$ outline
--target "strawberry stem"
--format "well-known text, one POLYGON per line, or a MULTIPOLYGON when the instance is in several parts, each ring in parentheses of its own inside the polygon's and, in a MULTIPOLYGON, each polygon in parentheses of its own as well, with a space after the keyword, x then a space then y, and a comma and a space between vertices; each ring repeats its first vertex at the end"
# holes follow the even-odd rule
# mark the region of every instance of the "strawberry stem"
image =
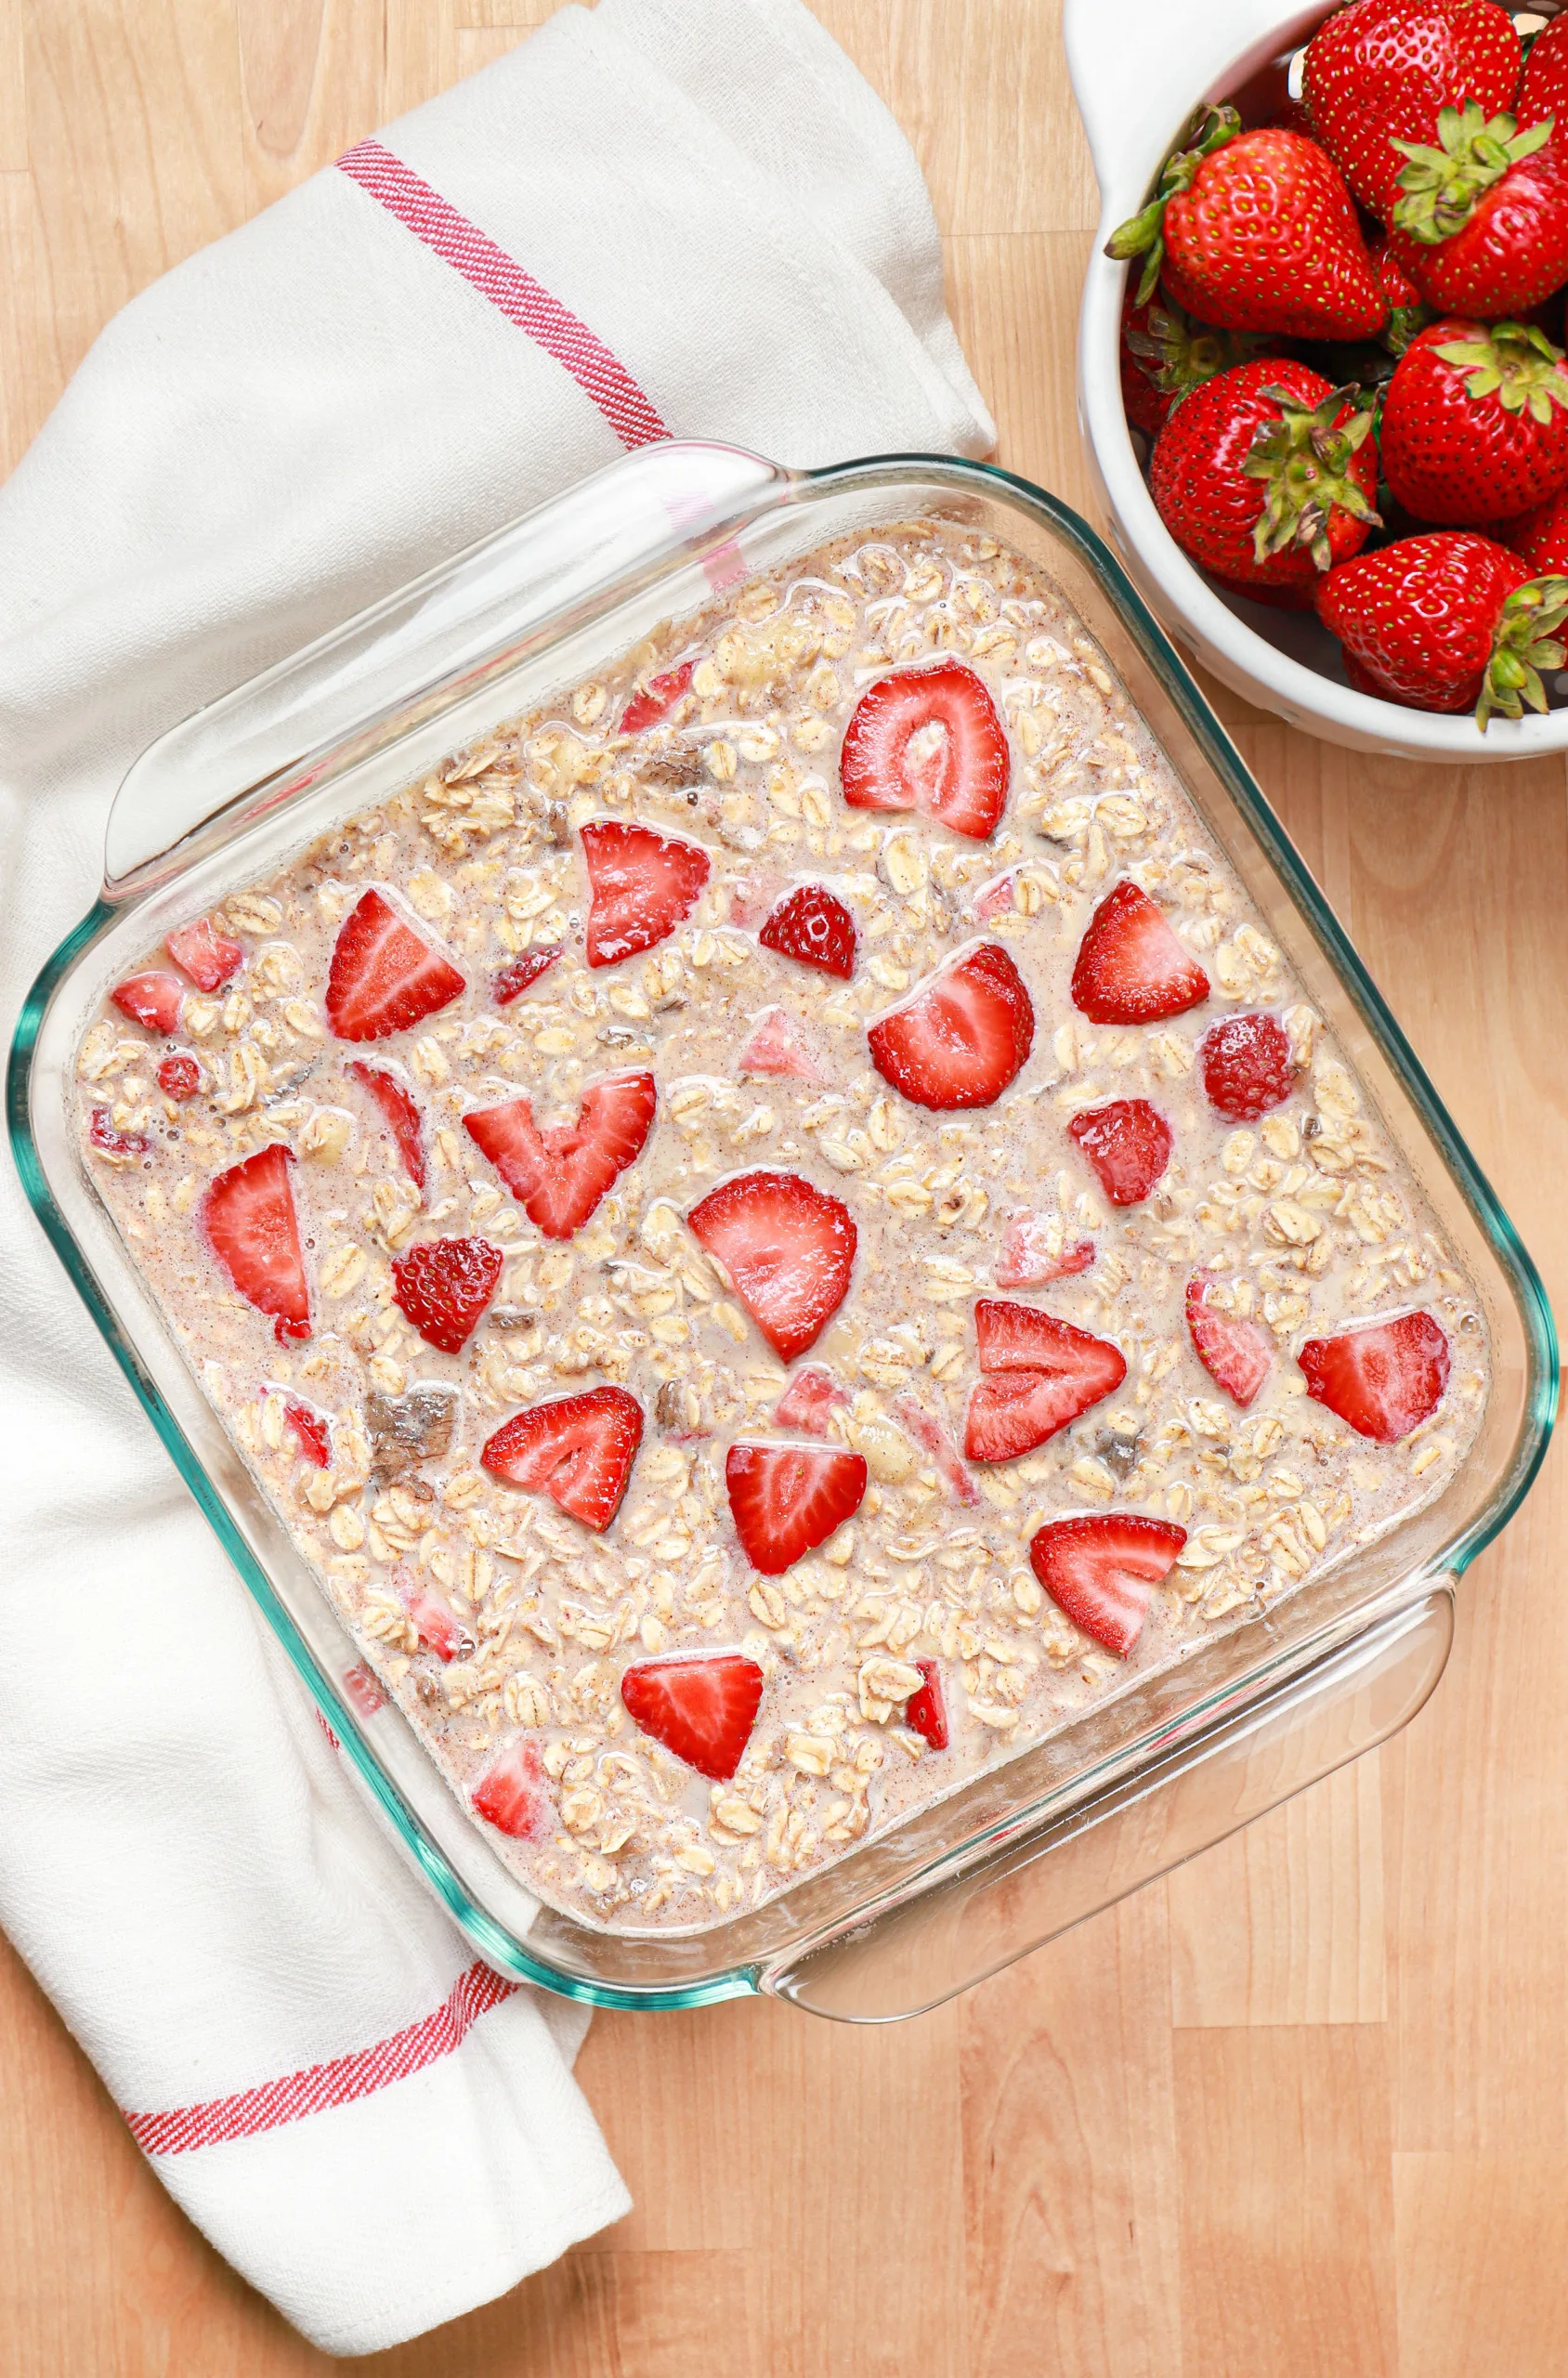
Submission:
POLYGON ((1445 362, 1470 369, 1466 393, 1476 401, 1494 394, 1507 412, 1529 412, 1537 424, 1550 423, 1553 402, 1568 408, 1568 377, 1558 369, 1564 353, 1538 327, 1515 321, 1503 321, 1482 329, 1478 337, 1444 343, 1435 350, 1445 362))
POLYGON ((1493 712, 1512 719, 1521 718, 1524 702, 1543 714, 1548 707, 1539 672, 1562 669, 1568 653, 1555 633, 1568 617, 1568 577, 1551 575, 1531 581, 1511 592, 1502 608, 1494 635, 1493 648, 1475 711, 1476 723, 1483 733, 1493 712))
POLYGON ((1265 343, 1261 336, 1216 330, 1194 321, 1174 300, 1166 297, 1148 310, 1146 331, 1128 330, 1127 344, 1156 388, 1177 400, 1224 371, 1250 358, 1265 343))
POLYGON ((1223 105, 1201 109, 1190 122, 1180 147, 1169 156, 1161 171, 1154 196, 1140 213, 1118 227, 1105 245, 1104 254, 1122 262, 1143 255, 1145 261, 1135 302, 1145 305, 1157 285, 1165 250, 1163 227, 1168 201, 1191 187, 1204 160, 1242 131, 1241 118, 1234 107, 1223 105))
POLYGON ((1254 555, 1260 563, 1299 545, 1307 547, 1318 570, 1326 572, 1333 562, 1327 527, 1336 508, 1370 526, 1382 525, 1351 472, 1352 460, 1372 431, 1373 409, 1359 387, 1352 385, 1332 390, 1316 407, 1307 407, 1282 386, 1273 386, 1261 392, 1281 410, 1278 422, 1261 424, 1242 466, 1243 474, 1266 482, 1265 504, 1253 531, 1254 555), (1336 426, 1338 415, 1353 400, 1359 409, 1336 426))
POLYGON ((1515 117, 1506 112, 1486 120, 1479 103, 1470 100, 1462 110, 1448 105, 1439 112, 1437 147, 1394 139, 1390 144, 1409 160, 1398 177, 1404 195, 1392 210, 1392 226, 1424 244, 1435 245, 1456 235, 1470 222, 1480 198, 1515 164, 1542 148, 1553 133, 1552 117, 1521 133, 1515 117))

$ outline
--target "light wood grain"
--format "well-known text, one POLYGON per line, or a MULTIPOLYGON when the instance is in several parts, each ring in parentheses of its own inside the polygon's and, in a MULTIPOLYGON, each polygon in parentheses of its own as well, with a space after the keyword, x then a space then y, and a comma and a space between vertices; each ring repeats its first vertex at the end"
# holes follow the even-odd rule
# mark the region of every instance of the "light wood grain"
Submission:
MULTIPOLYGON (((363 2367, 399 2378, 1551 2378, 1568 2365, 1568 1462, 1554 1458, 1524 1515, 1468 1581, 1449 1677, 1407 1735, 1235 1840, 931 2019, 882 2032, 845 2032, 769 2005, 595 2020, 580 2070, 637 2201, 632 2216, 506 2299, 363 2367)), ((15 463, 102 321, 146 282, 386 120, 503 52, 550 12, 550 0, 0 0, 0 466, 15 463)), ((1568 1011, 1568 820, 1561 766, 1445 773, 1357 758, 1301 738, 1215 688, 1217 702, 1559 1291, 1568 1288, 1568 1088, 1560 1020, 1568 1011)), ((1001 459, 1082 506, 1090 497, 1073 410, 1073 316, 1096 213, 1092 176, 1062 67, 1055 0, 814 0, 819 16, 896 111, 921 152, 943 232, 954 320, 1001 426, 1001 459)), ((169 2204, 86 2065, 12 1953, 0 1947, 0 2367, 8 2378, 297 2378, 330 2368, 234 2277, 169 2204)))

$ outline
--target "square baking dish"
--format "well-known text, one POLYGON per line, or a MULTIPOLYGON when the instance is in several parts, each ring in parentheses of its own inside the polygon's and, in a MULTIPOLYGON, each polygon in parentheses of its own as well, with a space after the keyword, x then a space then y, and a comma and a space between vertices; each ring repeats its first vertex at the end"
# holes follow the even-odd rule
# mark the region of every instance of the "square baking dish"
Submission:
POLYGON ((843 2019, 884 2020, 931 2006, 1223 1835, 1397 1729, 1433 1689, 1449 1648, 1453 1585, 1523 1496, 1542 1457, 1555 1411, 1557 1361, 1551 1316, 1535 1270, 1395 1025, 1202 695, 1116 560, 1085 523, 1047 493, 989 466, 947 458, 887 456, 800 475, 724 447, 673 444, 643 450, 433 571, 167 733, 132 767, 110 817, 103 895, 43 970, 25 1004, 11 1050, 8 1117, 19 1169, 46 1233, 216 1532, 304 1678, 358 1777, 413 1862, 497 1969, 598 2004, 653 2008, 764 1990, 843 2019), (355 1691, 360 1653, 203 1394, 82 1169, 69 1110, 74 1049, 102 994, 150 944, 354 812, 407 785, 455 747, 532 708, 713 594, 850 531, 934 516, 994 536, 1053 579, 1123 683, 1365 1086, 1477 1289, 1490 1338, 1493 1384, 1477 1441, 1439 1498, 1300 1591, 1232 1626, 751 1911, 698 1932, 650 1937, 593 1927, 535 1901, 465 1815, 397 1707, 355 1691))

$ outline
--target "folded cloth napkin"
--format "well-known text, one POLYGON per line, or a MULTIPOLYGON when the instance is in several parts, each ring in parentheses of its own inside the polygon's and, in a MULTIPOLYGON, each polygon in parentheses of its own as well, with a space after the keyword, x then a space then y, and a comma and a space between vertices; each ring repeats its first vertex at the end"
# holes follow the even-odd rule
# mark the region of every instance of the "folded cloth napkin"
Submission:
MULTIPOLYGON (((127 764, 153 734, 347 612, 633 446, 667 434, 719 438, 800 465, 893 449, 985 451, 992 429, 944 312, 937 234, 915 160, 892 120, 798 0, 608 0, 593 14, 567 7, 522 48, 360 148, 136 299, 104 332, 0 501, 0 845, 9 870, 0 987, 7 1010, 97 890, 106 807, 127 764)), ((489 1972, 383 1836, 49 1253, 7 1169, 1 1426, 8 1539, 0 1605, 0 1919, 96 2063, 166 2188, 234 2265, 328 2351, 366 2351, 399 2341, 498 2293, 627 2209, 628 2198, 568 2070, 587 2016, 489 1972)))

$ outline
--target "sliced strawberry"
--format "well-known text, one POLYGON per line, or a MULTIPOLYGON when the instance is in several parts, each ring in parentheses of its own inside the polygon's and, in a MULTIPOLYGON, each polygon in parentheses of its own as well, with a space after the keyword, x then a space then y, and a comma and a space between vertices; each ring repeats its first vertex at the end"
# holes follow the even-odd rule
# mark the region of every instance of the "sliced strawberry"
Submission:
POLYGON ((1068 1132, 1094 1170, 1106 1196, 1117 1205, 1131 1205, 1146 1199, 1166 1171, 1174 1141, 1169 1125, 1150 1103, 1142 1099, 1114 1101, 1076 1114, 1067 1124, 1068 1132))
POLYGON ((257 1309, 274 1317, 275 1334, 280 1342, 310 1336, 308 1299, 297 1219, 290 1179, 291 1153, 276 1142, 213 1178, 197 1209, 199 1224, 207 1243, 237 1291, 257 1309))
POLYGON ((200 1065, 195 1056, 188 1052, 171 1052, 163 1059, 158 1067, 156 1078, 165 1096, 178 1103, 186 1103, 200 1091, 202 1076, 200 1065))
POLYGON ((206 993, 215 992, 234 974, 244 960, 241 944, 216 934, 209 919, 203 918, 168 936, 165 946, 169 957, 206 993))
POLYGON ((764 947, 843 980, 853 977, 857 935, 851 912, 834 894, 817 883, 800 887, 772 910, 760 929, 759 940, 764 947))
POLYGON ((831 1373, 822 1365, 809 1365, 797 1373, 776 1405, 773 1417, 775 1426, 818 1437, 827 1435, 829 1414, 834 1407, 847 1405, 850 1400, 846 1392, 838 1385, 831 1373))
POLYGON ((914 1663, 924 1679, 923 1684, 907 1702, 904 1712, 906 1724, 923 1737, 933 1749, 941 1750, 948 1746, 948 1728, 937 1661, 928 1658, 918 1658, 914 1663))
POLYGON ((1418 1311, 1355 1327, 1335 1337, 1304 1342, 1297 1357, 1311 1396, 1341 1418, 1360 1434, 1379 1443, 1392 1444, 1408 1435, 1436 1409, 1446 1390, 1450 1368, 1450 1347, 1446 1334, 1431 1313, 1418 1311))
POLYGON ((740 1051, 737 1067, 739 1073, 773 1078, 792 1078, 818 1083, 822 1078, 817 1060, 806 1042, 802 1027, 783 1008, 775 1006, 761 1010, 754 1018, 753 1029, 740 1051))
POLYGON ((399 1599, 423 1644, 444 1663, 473 1653, 477 1639, 464 1627, 447 1602, 427 1587, 420 1577, 410 1574, 399 1580, 399 1599))
POLYGON ((909 1393, 903 1392, 895 1398, 894 1412, 902 1426, 931 1457, 946 1487, 956 1501, 968 1508, 979 1505, 980 1492, 944 1426, 909 1393))
POLYGON ((1153 1588, 1167 1576, 1187 1538, 1184 1528, 1132 1514, 1069 1519, 1044 1525, 1030 1541, 1030 1561, 1039 1582, 1074 1623, 1118 1657, 1126 1658, 1134 1648, 1145 1621, 1153 1588))
POLYGON ((515 960, 493 978, 491 988, 493 1002, 498 1009, 511 1004, 556 963, 563 954, 561 945, 553 945, 529 950, 515 960))
POLYGON ((451 1237, 418 1243, 392 1261, 395 1302, 426 1342, 450 1355, 460 1352, 491 1300, 503 1269, 503 1250, 481 1237, 451 1237))
POLYGON ((1199 1058, 1206 1094, 1218 1112, 1235 1121, 1251 1121, 1287 1099, 1297 1084, 1289 1038, 1278 1020, 1266 1013, 1233 1014, 1211 1025, 1199 1042, 1199 1058))
POLYGON ((329 1021, 337 1038, 353 1042, 375 1040, 413 1026, 460 996, 465 987, 463 975, 411 926, 381 892, 372 887, 363 894, 340 926, 330 964, 325 1003, 329 1021))
POLYGON ((706 1251, 724 1266, 736 1293, 775 1351, 789 1364, 809 1350, 843 1302, 848 1289, 857 1240, 856 1224, 843 1202, 791 1172, 762 1170, 740 1174, 720 1183, 689 1211, 688 1225, 706 1251))
POLYGON ((545 1837, 551 1822, 549 1797, 538 1747, 533 1743, 520 1737, 488 1769, 471 1793, 474 1810, 498 1830, 514 1838, 530 1841, 545 1837))
POLYGON ((710 1656, 680 1656, 639 1662, 623 1671, 621 1687, 622 1702, 637 1726, 696 1771, 716 1782, 734 1777, 750 1739, 764 1687, 761 1666, 745 1655, 732 1653, 710 1656))
POLYGON ((1097 1250, 1091 1237, 1063 1245, 1060 1223, 1049 1215, 1026 1209, 1016 1210, 1006 1229, 995 1273, 996 1286, 1008 1288, 1043 1286, 1054 1280, 1080 1274, 1092 1266, 1097 1250), (1052 1251, 1053 1242, 1062 1246, 1059 1254, 1052 1251))
POLYGON ((634 735, 665 719, 690 688, 695 660, 687 659, 670 671, 651 678, 632 697, 621 718, 621 733, 634 735))
POLYGON ((606 820, 585 823, 581 831, 591 891, 586 936, 587 963, 593 968, 610 965, 658 945, 676 930, 691 910, 709 879, 712 865, 707 853, 696 844, 664 836, 642 825, 606 820))
POLYGON ((635 1160, 647 1140, 657 1104, 652 1073, 633 1071, 603 1078, 585 1091, 576 1124, 537 1127, 527 1096, 465 1115, 463 1125, 545 1237, 568 1239, 590 1217, 619 1175, 635 1160))
POLYGON ((407 1172, 423 1197, 426 1185, 426 1164, 421 1111, 410 1089, 390 1071, 357 1060, 349 1062, 345 1069, 368 1091, 390 1130, 407 1172))
POLYGON ((89 1144, 98 1153, 111 1157, 144 1157, 151 1152, 151 1142, 142 1133, 120 1131, 113 1127, 110 1109, 97 1106, 91 1113, 88 1133, 89 1144))
POLYGON ((1033 1044, 1035 1015, 1029 994, 1010 956, 996 943, 978 943, 929 975, 903 1003, 867 1029, 870 1053, 879 1073, 911 1104, 943 1111, 991 1105, 1013 1080, 1028 1058, 1033 1044))
POLYGON ((873 684, 862 697, 846 729, 841 755, 841 778, 844 799, 852 806, 877 810, 919 811, 965 837, 984 842, 992 834, 1006 804, 1010 777, 1010 753, 1004 728, 989 692, 973 670, 952 661, 891 675, 873 684))
POLYGON ((869 1483, 868 1464, 862 1456, 843 1450, 796 1444, 739 1442, 732 1444, 726 1458, 725 1483, 737 1533, 749 1561, 764 1574, 777 1575, 823 1542, 858 1510, 869 1483))
POLYGON ((366 1718, 372 1717, 386 1705, 386 1695, 363 1664, 358 1663, 344 1671, 342 1681, 349 1699, 360 1716, 366 1718))
POLYGON ((1170 1017, 1200 1003, 1210 994, 1209 979, 1181 943, 1158 906, 1131 880, 1123 880, 1099 903, 1076 957, 1071 986, 1072 1001, 1091 1022, 1134 1026, 1170 1017))
POLYGON ((970 1460, 995 1462, 1015 1458, 1046 1442, 1119 1386, 1126 1376, 1126 1360, 1116 1346, 1038 1309, 998 1300, 981 1299, 974 1306, 978 1360, 983 1376, 971 1395, 967 1413, 964 1452, 970 1460))
POLYGON ((110 994, 111 1000, 124 1014, 150 1029, 168 1034, 177 1029, 185 993, 177 979, 165 972, 150 971, 132 976, 115 986, 110 994))
POLYGON ((300 1457, 314 1467, 324 1469, 330 1466, 331 1455, 330 1425, 326 1417, 302 1400, 291 1398, 284 1403, 284 1422, 298 1443, 300 1457))
POLYGON ((1015 907, 1013 888, 1015 879, 1011 871, 991 881, 975 895, 971 910, 976 921, 987 922, 998 916, 1013 913, 1015 907))
POLYGON ((1244 1409, 1251 1404, 1273 1367, 1273 1349, 1267 1335, 1252 1322, 1214 1310, 1206 1303, 1212 1282, 1201 1272, 1189 1282, 1185 1301, 1186 1321, 1198 1359, 1213 1379, 1244 1409))
POLYGON ((560 1508, 601 1534, 611 1522, 626 1488, 643 1432, 643 1412, 635 1397, 619 1387, 602 1386, 583 1392, 555 1399, 519 1412, 490 1437, 479 1454, 482 1465, 493 1474, 521 1487, 547 1494, 560 1508))

